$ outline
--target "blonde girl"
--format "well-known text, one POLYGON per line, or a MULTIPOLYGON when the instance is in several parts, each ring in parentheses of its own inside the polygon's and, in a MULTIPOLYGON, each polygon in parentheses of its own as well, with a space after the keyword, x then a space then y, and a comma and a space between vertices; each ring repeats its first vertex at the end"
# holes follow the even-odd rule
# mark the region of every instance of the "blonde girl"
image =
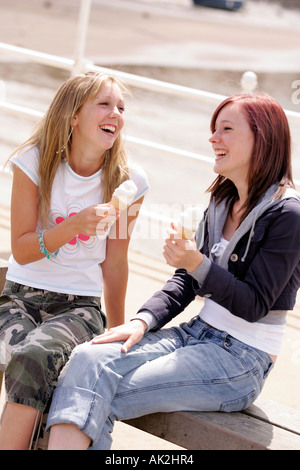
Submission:
POLYGON ((29 449, 35 424, 48 406, 58 376, 74 347, 103 332, 107 324, 111 327, 123 323, 128 271, 127 253, 130 237, 128 227, 132 228, 149 185, 142 170, 128 161, 121 134, 124 124, 124 97, 127 91, 122 83, 110 76, 89 72, 69 79, 59 88, 47 112, 30 138, 14 152, 10 160, 13 171, 11 211, 11 230, 12 252, 5 287, 0 300, 0 368, 4 370, 7 401, 0 428, 0 449, 29 449), (136 208, 119 213, 109 204, 115 188, 128 179, 133 180, 138 190, 134 202, 136 208), (101 307, 102 293, 105 297, 105 315, 101 307))

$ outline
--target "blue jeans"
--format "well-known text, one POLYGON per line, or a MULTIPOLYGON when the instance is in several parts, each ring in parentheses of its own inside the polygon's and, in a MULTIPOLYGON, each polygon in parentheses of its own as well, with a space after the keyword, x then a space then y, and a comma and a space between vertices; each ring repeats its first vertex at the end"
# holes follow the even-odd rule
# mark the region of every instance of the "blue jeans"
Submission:
POLYGON ((124 420, 156 412, 167 412, 179 410, 232 412, 241 410, 249 406, 260 393, 267 375, 273 364, 268 354, 248 346, 233 338, 225 332, 210 327, 197 317, 188 322, 175 327, 147 333, 139 344, 135 345, 127 354, 121 352, 120 343, 111 343, 99 345, 86 343, 75 348, 69 362, 62 372, 54 394, 47 424, 48 428, 57 423, 74 423, 93 440, 90 449, 109 449, 111 444, 110 434, 115 420, 124 420))

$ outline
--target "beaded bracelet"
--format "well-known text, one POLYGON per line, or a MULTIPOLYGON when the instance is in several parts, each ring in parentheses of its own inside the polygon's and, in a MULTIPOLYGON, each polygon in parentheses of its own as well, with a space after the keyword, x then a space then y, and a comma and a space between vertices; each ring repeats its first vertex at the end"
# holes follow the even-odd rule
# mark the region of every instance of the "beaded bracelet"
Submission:
POLYGON ((39 231, 39 235, 38 237, 40 248, 41 253, 45 254, 47 258, 48 259, 52 260, 53 259, 58 255, 59 249, 53 253, 50 253, 45 246, 44 241, 44 232, 48 229, 44 229, 39 231))

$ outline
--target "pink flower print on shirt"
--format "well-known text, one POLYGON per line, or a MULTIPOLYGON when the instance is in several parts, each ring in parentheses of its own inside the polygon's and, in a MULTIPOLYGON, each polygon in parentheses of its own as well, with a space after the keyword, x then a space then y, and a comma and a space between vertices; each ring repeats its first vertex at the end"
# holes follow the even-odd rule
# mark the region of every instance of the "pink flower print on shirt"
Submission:
MULTIPOLYGON (((91 237, 88 236, 83 234, 80 234, 78 235, 68 242, 68 244, 73 245, 75 245, 76 244, 78 239, 82 241, 87 242, 91 237)), ((66 218, 59 216, 55 219, 55 223, 58 224, 64 221, 66 218)), ((77 214, 78 213, 74 212, 68 215, 70 216, 67 217, 71 217, 77 214)))
MULTIPOLYGON (((78 234, 65 245, 60 249, 60 253, 62 252, 66 254, 75 254, 79 253, 81 247, 84 247, 90 249, 94 248, 96 245, 98 240, 96 236, 89 236, 82 234, 78 234)), ((84 205, 77 200, 71 200, 67 206, 67 215, 62 214, 61 210, 57 209, 52 209, 50 212, 50 219, 52 223, 57 225, 65 220, 69 217, 71 217, 75 215, 79 212, 84 209, 84 205)))

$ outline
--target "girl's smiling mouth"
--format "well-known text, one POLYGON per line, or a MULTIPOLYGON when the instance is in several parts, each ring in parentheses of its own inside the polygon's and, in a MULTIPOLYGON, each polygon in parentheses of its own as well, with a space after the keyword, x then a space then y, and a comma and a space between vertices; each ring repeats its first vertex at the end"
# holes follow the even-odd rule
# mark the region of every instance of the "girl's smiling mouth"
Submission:
POLYGON ((226 150, 222 149, 215 149, 214 151, 216 158, 219 158, 224 156, 227 155, 228 152, 226 150))
POLYGON ((113 135, 115 134, 116 130, 116 126, 112 125, 105 124, 105 125, 100 126, 101 130, 102 130, 106 133, 113 135))

